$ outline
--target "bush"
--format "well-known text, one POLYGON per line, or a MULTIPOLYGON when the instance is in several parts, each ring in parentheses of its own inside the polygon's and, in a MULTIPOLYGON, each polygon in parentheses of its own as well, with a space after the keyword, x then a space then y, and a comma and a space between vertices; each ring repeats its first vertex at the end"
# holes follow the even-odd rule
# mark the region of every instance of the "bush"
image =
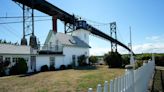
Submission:
POLYGON ((61 65, 60 68, 60 70, 62 70, 66 69, 66 66, 65 65, 61 65))
POLYGON ((47 65, 43 65, 42 67, 41 65, 41 72, 49 71, 48 70, 48 66, 47 65))
POLYGON ((159 55, 155 57, 155 64, 158 66, 164 66, 164 56, 160 55, 159 57, 159 55))
POLYGON ((4 76, 5 74, 5 70, 7 69, 11 62, 9 61, 0 61, 0 76, 4 76))
POLYGON ((122 67, 122 59, 121 55, 117 52, 110 52, 104 55, 104 60, 106 63, 106 65, 107 63, 109 67, 112 67, 114 68, 118 67, 116 68, 121 67, 122 67))
POLYGON ((79 66, 83 66, 87 65, 86 62, 86 56, 84 55, 82 55, 78 57, 78 62, 79 66))
POLYGON ((13 75, 18 74, 23 74, 27 73, 28 67, 27 68, 27 64, 25 60, 26 59, 20 58, 15 64, 15 65, 10 68, 10 74, 15 74, 13 75))
POLYGON ((73 68, 71 64, 67 66, 68 69, 72 69, 73 68))
POLYGON ((143 65, 143 61, 139 60, 135 62, 135 69, 137 69, 143 65))
POLYGON ((54 71, 55 69, 55 67, 54 66, 50 66, 50 71, 54 71))
POLYGON ((130 56, 128 55, 123 55, 122 58, 122 66, 125 67, 125 66, 130 64, 130 56))
POLYGON ((97 63, 98 62, 98 58, 95 56, 90 56, 89 58, 89 62, 93 64, 97 63))

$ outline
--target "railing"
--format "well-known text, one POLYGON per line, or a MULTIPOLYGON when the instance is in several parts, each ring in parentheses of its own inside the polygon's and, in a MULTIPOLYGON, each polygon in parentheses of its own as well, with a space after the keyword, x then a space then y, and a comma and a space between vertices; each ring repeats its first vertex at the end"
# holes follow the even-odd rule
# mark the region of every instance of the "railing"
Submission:
MULTIPOLYGON (((97 88, 97 92, 147 92, 148 88, 149 81, 152 79, 152 75, 154 74, 155 64, 155 60, 152 58, 151 62, 149 59, 148 63, 143 63, 143 66, 135 70, 131 67, 130 66, 125 70, 125 74, 123 76, 116 78, 113 80, 111 80, 109 85, 108 86, 108 81, 105 81, 104 86, 103 88, 101 85, 102 84, 98 84, 97 88)), ((89 87, 88 92, 93 92, 92 88, 90 88, 89 87)))
POLYGON ((43 44, 45 45, 40 45, 39 47, 39 51, 46 51, 59 52, 63 52, 63 46, 61 45, 53 45, 43 44))

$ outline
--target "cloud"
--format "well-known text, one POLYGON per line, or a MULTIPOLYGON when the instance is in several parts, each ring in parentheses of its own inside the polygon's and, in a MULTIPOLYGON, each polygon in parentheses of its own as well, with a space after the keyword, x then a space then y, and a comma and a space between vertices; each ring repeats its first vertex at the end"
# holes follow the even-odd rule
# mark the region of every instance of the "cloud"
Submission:
MULTIPOLYGON (((159 35, 161 36, 153 36, 147 37, 144 39, 149 41, 146 42, 141 44, 137 44, 133 45, 133 52, 137 54, 140 53, 153 53, 151 52, 156 53, 164 53, 164 41, 162 36, 164 35, 159 35)), ((90 55, 103 55, 111 50, 110 46, 109 48, 105 47, 105 48, 101 46, 100 48, 98 45, 94 44, 90 46, 94 46, 90 49, 90 55)), ((122 54, 126 54, 130 52, 128 51, 122 47, 120 46, 118 46, 118 52, 122 54)))
POLYGON ((149 36, 151 37, 146 37, 146 40, 150 40, 155 41, 161 38, 159 37, 161 36, 149 36))
POLYGON ((96 55, 100 56, 105 54, 106 53, 110 51, 110 48, 105 48, 97 47, 93 47, 95 48, 91 48, 90 51, 90 55, 96 55))
MULTIPOLYGON (((138 54, 141 53, 164 53, 164 43, 157 42, 159 43, 147 43, 141 44, 133 45, 133 49, 134 53, 138 54)), ((91 48, 90 51, 90 55, 103 55, 111 50, 111 48, 105 48, 97 47, 95 48, 91 48)), ((130 52, 128 51, 122 47, 118 46, 118 52, 122 54, 126 54, 130 52)))
POLYGON ((159 42, 155 43, 156 42, 152 43, 148 43, 137 45, 136 44, 133 48, 133 51, 136 53, 153 53, 151 52, 160 53, 164 53, 164 43, 159 42))

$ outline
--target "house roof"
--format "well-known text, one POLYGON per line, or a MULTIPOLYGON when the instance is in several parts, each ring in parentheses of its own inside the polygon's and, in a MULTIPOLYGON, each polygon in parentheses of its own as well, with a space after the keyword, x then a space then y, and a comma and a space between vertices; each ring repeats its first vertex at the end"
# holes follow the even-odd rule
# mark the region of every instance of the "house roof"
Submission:
POLYGON ((16 45, 6 44, 0 44, 0 54, 32 54, 31 51, 31 47, 29 46, 16 45))
POLYGON ((86 43, 76 36, 73 36, 66 34, 58 32, 56 33, 51 30, 50 31, 47 37, 46 42, 47 43, 51 36, 54 35, 55 38, 59 40, 58 41, 63 45, 68 46, 74 46, 79 47, 90 48, 90 46, 86 43))
POLYGON ((64 45, 73 46, 82 47, 86 48, 90 48, 90 46, 86 43, 80 39, 78 37, 69 35, 62 33, 55 33, 55 35, 59 42, 64 45))

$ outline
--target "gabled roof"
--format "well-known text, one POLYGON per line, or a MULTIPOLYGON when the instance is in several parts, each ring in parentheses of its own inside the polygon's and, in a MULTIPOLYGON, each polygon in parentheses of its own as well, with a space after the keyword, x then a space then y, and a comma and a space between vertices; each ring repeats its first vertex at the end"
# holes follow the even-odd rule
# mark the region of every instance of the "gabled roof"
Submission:
POLYGON ((16 45, 6 44, 0 44, 0 54, 32 54, 31 51, 31 47, 29 46, 16 45))
POLYGON ((76 36, 73 36, 66 34, 58 32, 56 33, 53 31, 51 29, 46 39, 45 44, 48 43, 48 42, 53 35, 62 45, 67 46, 74 46, 79 47, 90 48, 90 46, 86 43, 80 39, 76 36))

